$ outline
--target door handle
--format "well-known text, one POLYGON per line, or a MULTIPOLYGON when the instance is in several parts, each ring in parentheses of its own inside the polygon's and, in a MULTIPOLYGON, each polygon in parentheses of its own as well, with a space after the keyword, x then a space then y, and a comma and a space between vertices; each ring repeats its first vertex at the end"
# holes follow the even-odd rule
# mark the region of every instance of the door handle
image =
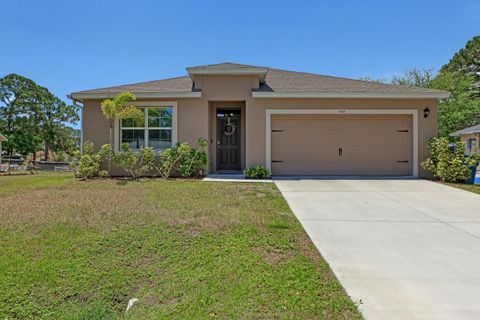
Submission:
POLYGON ((338 153, 340 157, 343 155, 343 149, 341 147, 338 149, 338 153))

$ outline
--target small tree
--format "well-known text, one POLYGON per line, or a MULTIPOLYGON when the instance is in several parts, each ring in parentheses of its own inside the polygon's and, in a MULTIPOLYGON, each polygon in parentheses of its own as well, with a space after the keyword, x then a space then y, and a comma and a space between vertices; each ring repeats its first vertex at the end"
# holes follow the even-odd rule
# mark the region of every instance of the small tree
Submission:
POLYGON ((128 92, 121 92, 113 99, 107 99, 101 102, 101 106, 103 114, 109 122, 110 127, 109 138, 110 154, 108 157, 108 173, 111 174, 111 161, 113 157, 113 128, 114 124, 117 119, 130 119, 141 120, 143 117, 143 113, 137 108, 128 104, 137 98, 134 95, 128 92))
POLYGON ((459 142, 454 150, 451 150, 448 139, 446 138, 432 138, 428 144, 431 157, 423 161, 421 164, 423 168, 432 172, 433 176, 444 182, 464 182, 471 177, 470 167, 471 167, 477 164, 477 156, 472 156, 466 157, 464 154, 464 143, 459 142))

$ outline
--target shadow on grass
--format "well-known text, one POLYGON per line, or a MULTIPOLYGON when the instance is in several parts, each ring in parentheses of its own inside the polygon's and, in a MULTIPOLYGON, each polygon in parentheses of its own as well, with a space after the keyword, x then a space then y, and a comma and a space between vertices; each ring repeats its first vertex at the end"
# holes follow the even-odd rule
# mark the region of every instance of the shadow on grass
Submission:
POLYGON ((116 180, 116 185, 121 186, 126 186, 130 183, 138 181, 131 178, 119 178, 117 179, 116 180))

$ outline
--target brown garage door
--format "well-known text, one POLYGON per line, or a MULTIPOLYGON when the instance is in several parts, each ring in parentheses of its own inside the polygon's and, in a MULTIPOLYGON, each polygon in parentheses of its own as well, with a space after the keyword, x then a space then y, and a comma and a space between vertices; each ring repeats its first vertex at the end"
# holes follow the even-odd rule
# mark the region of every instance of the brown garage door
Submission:
POLYGON ((412 175, 412 117, 408 115, 272 115, 271 151, 272 171, 273 175, 394 175, 401 176, 412 175))

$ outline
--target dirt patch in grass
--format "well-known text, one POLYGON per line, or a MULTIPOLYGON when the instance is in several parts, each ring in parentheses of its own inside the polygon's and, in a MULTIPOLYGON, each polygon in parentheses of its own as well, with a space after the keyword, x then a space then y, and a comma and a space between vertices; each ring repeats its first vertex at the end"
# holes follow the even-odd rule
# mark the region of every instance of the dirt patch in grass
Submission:
POLYGON ((128 221, 133 219, 141 212, 147 210, 148 204, 141 202, 143 198, 139 190, 134 188, 126 189, 119 188, 112 192, 113 182, 103 182, 99 184, 89 184, 85 185, 81 182, 73 181, 68 185, 55 185, 49 188, 40 188, 33 191, 6 193, 0 194, 0 201, 2 205, 2 225, 13 230, 18 230, 42 228, 53 223, 71 223, 80 227, 108 230, 116 225, 110 222, 113 217, 118 223, 118 218, 128 221))

